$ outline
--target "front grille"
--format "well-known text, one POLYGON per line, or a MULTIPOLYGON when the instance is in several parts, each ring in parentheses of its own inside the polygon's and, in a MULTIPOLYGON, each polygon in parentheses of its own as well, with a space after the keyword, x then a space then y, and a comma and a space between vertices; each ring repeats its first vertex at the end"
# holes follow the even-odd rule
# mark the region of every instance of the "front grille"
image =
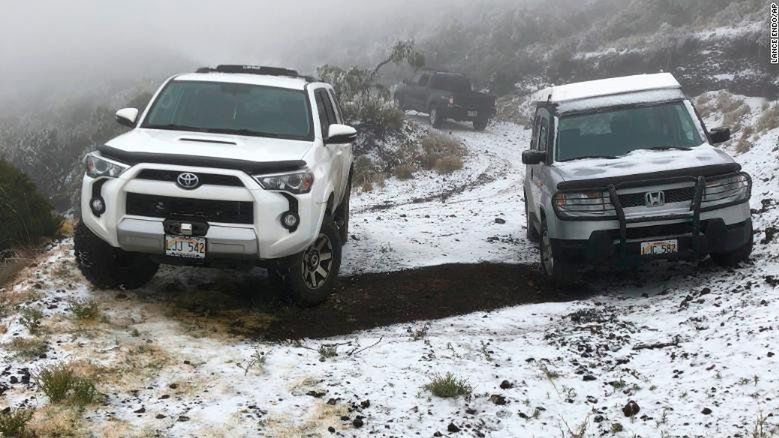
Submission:
MULTIPOLYGON (((629 240, 643 240, 673 236, 690 235, 693 230, 692 224, 688 222, 681 223, 629 228, 626 229, 626 238, 629 240)), ((617 240, 621 237, 619 230, 610 230, 609 235, 613 240, 617 240)), ((707 221, 701 221, 700 226, 700 233, 705 233, 708 223, 707 221)))
MULTIPOLYGON (((199 185, 213 185, 239 187, 245 186, 238 177, 230 175, 210 174, 193 172, 199 179, 199 185)), ((179 175, 184 172, 179 171, 152 169, 143 169, 136 177, 136 179, 141 179, 171 182, 175 183, 179 175)))
POLYGON ((159 218, 194 218, 212 222, 244 224, 254 224, 253 202, 229 201, 179 198, 131 193, 127 193, 126 208, 126 214, 159 218))
MULTIPOLYGON (((695 192, 695 186, 681 188, 664 190, 665 196, 665 203, 690 202, 693 200, 695 192)), ((618 197, 623 208, 640 207, 646 205, 646 192, 640 192, 642 193, 623 194, 618 197)))

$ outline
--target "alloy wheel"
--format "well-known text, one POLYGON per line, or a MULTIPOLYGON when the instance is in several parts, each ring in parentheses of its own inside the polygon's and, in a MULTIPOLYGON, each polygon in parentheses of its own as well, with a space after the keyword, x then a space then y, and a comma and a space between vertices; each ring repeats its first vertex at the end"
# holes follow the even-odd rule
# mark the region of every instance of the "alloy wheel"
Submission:
POLYGON ((302 270, 304 282, 309 289, 316 289, 325 284, 331 275, 333 247, 331 241, 327 235, 321 233, 313 244, 304 252, 302 260, 302 270))

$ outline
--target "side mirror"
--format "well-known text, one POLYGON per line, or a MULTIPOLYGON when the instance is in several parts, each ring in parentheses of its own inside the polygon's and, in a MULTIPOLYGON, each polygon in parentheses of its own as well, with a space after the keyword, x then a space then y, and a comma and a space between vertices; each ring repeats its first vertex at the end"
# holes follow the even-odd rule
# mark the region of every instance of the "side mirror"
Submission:
POLYGON ((530 165, 536 165, 541 163, 546 160, 546 151, 531 150, 527 150, 522 153, 522 160, 523 164, 530 165))
POLYGON ((116 112, 115 117, 116 121, 120 124, 124 126, 131 127, 135 127, 136 122, 139 114, 139 110, 135 108, 126 108, 120 110, 116 112))
POLYGON ((720 128, 715 128, 710 131, 709 134, 712 144, 719 144, 727 141, 731 139, 731 132, 730 128, 722 127, 718 127, 720 128))
POLYGON ((338 124, 331 124, 328 129, 328 134, 324 144, 342 144, 351 143, 355 141, 357 137, 357 133, 356 129, 350 126, 338 124))

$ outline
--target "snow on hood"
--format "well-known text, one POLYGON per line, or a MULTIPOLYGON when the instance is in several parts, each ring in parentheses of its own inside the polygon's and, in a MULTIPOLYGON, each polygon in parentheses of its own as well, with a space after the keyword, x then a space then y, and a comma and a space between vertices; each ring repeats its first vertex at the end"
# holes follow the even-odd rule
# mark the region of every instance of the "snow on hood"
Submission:
POLYGON ((164 130, 144 129, 135 129, 108 142, 108 146, 128 152, 141 153, 168 154, 220 158, 259 162, 267 162, 301 160, 314 143, 310 141, 305 141, 232 135, 164 130))
POLYGON ((711 165, 734 163, 733 159, 724 152, 708 145, 702 145, 689 150, 636 150, 624 156, 613 159, 603 158, 596 158, 559 162, 554 164, 566 181, 613 177, 706 166, 711 165))

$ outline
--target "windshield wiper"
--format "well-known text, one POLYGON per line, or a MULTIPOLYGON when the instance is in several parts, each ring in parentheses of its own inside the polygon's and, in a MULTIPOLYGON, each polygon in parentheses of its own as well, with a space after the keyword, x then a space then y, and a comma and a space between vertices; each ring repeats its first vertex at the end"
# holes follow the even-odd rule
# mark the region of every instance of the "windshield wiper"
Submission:
POLYGON ((277 134, 258 131, 247 129, 238 129, 216 128, 211 128, 203 130, 206 132, 211 133, 227 134, 247 136, 269 137, 274 138, 280 138, 281 136, 277 134))
POLYGON ((656 147, 647 148, 645 149, 652 150, 669 150, 673 149, 678 150, 691 150, 691 148, 690 147, 676 146, 660 146, 656 147))
POLYGON ((573 158, 565 161, 571 161, 585 159, 615 159, 618 157, 606 155, 588 155, 586 156, 582 156, 573 158))
POLYGON ((172 124, 167 124, 163 125, 147 125, 143 127, 149 129, 172 130, 188 131, 203 132, 207 132, 207 129, 184 125, 172 124))

